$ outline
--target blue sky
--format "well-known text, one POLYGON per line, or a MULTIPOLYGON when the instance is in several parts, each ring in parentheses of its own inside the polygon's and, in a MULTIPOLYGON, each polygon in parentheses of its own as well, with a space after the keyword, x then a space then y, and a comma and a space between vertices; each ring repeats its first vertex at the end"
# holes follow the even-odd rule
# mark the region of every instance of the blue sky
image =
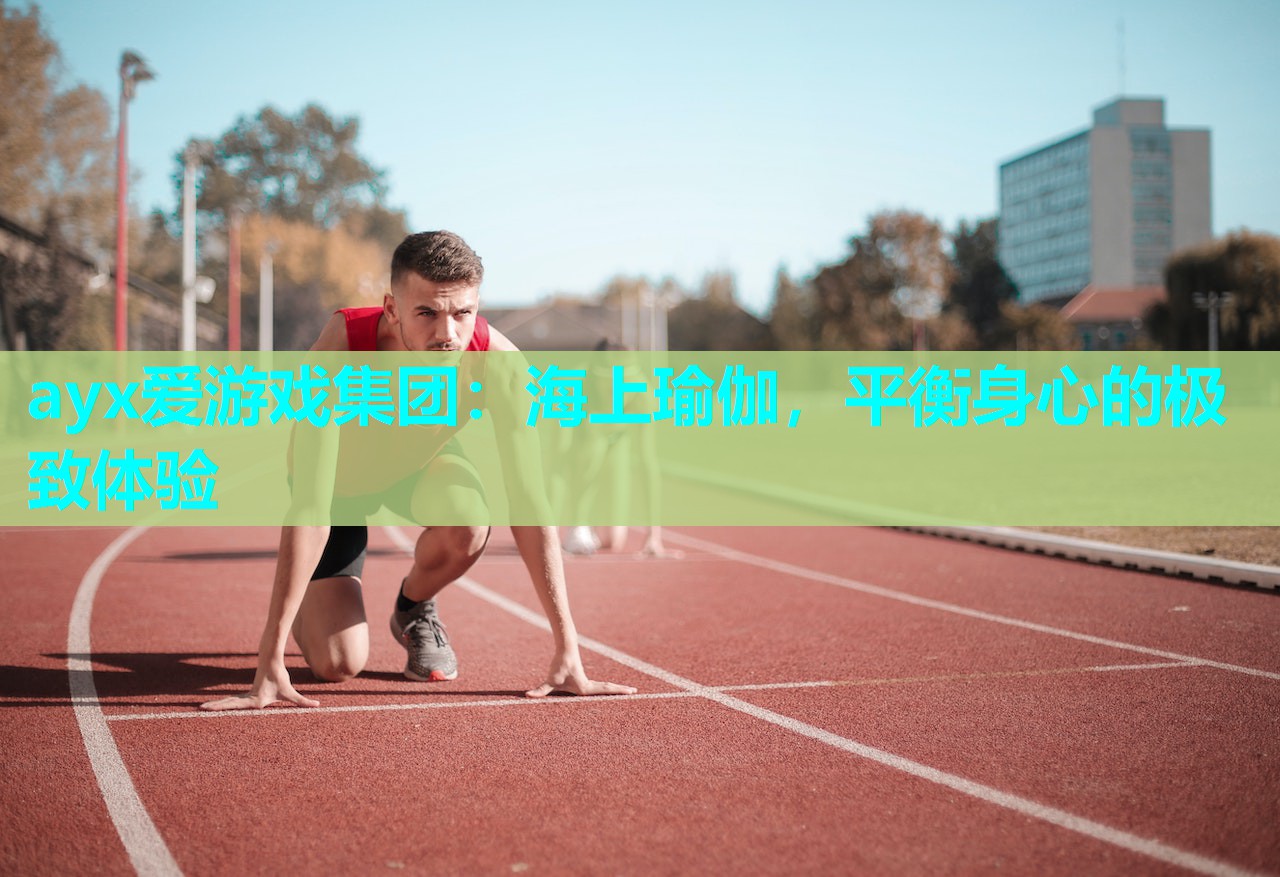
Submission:
POLYGON ((764 312, 780 265, 799 277, 844 256, 847 241, 878 208, 910 208, 953 226, 958 219, 994 215, 998 162, 1089 124, 1091 109, 1121 92, 1117 23, 1125 25, 1125 94, 1164 97, 1170 125, 1211 128, 1215 234, 1243 227, 1280 233, 1280 51, 1280 4, 1273 0, 1057 2, 640 3, 225 2, 198 4, 135 0, 39 2, 48 32, 62 47, 66 82, 85 81, 116 99, 119 52, 130 47, 145 56, 160 78, 142 85, 130 111, 130 159, 141 178, 134 192, 139 207, 174 209, 173 156, 190 136, 212 137, 269 103, 291 113, 313 100, 334 114, 361 118, 361 153, 387 172, 390 204, 406 208, 413 229, 448 228, 461 233, 485 259, 487 303, 528 302, 555 291, 588 293, 617 273, 673 276, 692 287, 710 270, 734 271, 744 305, 764 312))

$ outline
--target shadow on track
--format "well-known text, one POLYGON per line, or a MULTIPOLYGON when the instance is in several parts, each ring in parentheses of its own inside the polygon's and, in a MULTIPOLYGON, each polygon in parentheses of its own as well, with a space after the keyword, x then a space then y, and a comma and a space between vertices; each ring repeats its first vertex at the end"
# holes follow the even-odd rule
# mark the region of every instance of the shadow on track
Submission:
MULTIPOLYGON (((129 555, 128 562, 156 563, 214 561, 224 562, 235 561, 276 561, 278 554, 277 548, 270 549, 255 549, 197 552, 176 552, 158 555, 129 555)), ((368 555, 375 557, 404 557, 404 553, 394 548, 370 547, 367 551, 368 555)))
MULTIPOLYGON (((104 705, 187 706, 232 689, 247 689, 253 683, 255 654, 244 652, 212 653, 96 653, 91 656, 96 668, 92 675, 99 699, 104 705)), ((366 671, 354 680, 341 684, 324 683, 312 676, 295 654, 287 656, 297 684, 305 686, 314 694, 359 695, 382 697, 521 697, 524 690, 461 690, 439 683, 416 683, 405 679, 399 672, 366 671), (358 689, 361 681, 402 683, 395 689, 358 689)), ((42 656, 59 662, 64 666, 50 667, 0 665, 0 709, 17 707, 70 706, 69 675, 65 662, 71 657, 83 659, 84 655, 52 653, 42 656)))

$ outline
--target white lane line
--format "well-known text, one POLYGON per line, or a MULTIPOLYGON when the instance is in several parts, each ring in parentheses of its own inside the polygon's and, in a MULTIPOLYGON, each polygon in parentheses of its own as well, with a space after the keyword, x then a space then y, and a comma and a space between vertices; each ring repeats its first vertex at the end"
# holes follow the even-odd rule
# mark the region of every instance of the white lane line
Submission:
MULTIPOLYGON (((975 798, 1112 845, 1202 874, 1241 877, 1255 873, 1206 857, 1127 832, 1035 801, 957 776, 847 738, 755 705, 680 676, 587 637, 580 637, 580 645, 625 666, 739 712, 860 757, 975 798)), ((469 593, 548 632, 551 626, 544 617, 464 576, 455 583, 469 593)), ((413 544, 398 528, 388 527, 385 532, 407 553, 412 554, 413 544)))
MULTIPOLYGON (((242 718, 267 716, 334 713, 377 712, 434 709, 590 703, 601 704, 653 699, 676 699, 697 696, 694 691, 678 691, 615 696, 605 699, 554 697, 541 699, 522 697, 443 701, 432 700, 403 703, 348 705, 310 708, 273 706, 258 710, 209 711, 205 710, 110 714, 105 717, 107 722, 180 719, 242 718)), ((1015 676, 1063 675, 1092 672, 1129 671, 1192 667, 1196 666, 1180 662, 1058 668, 1032 671, 1013 671, 931 676, 734 684, 706 687, 713 691, 790 690, 823 687, 844 687, 939 682, 968 681, 1015 676)), ((430 698, 435 693, 423 693, 430 698)))
POLYGON ((1204 665, 1183 661, 1170 661, 1170 662, 1118 665, 1107 665, 1090 667, 1085 669, 1092 672, 1105 672, 1135 670, 1158 669, 1199 666, 1204 665))
MULTIPOLYGON (((212 711, 204 710, 111 715, 106 718, 110 722, 176 719, 217 719, 250 718, 289 715, 313 715, 317 714, 404 711, 480 707, 502 707, 555 704, 604 703, 602 699, 574 697, 554 697, 544 698, 515 697, 458 701, 428 701, 404 703, 347 705, 326 707, 288 707, 274 706, 261 709, 212 711)), ((686 698, 694 695, 687 691, 675 691, 618 696, 607 700, 616 701, 686 698)))
MULTIPOLYGON (((588 555, 574 555, 566 552, 564 556, 568 564, 576 567, 581 564, 583 568, 600 565, 605 566, 613 564, 633 564, 640 561, 660 566, 665 563, 669 563, 673 560, 669 558, 654 558, 635 552, 623 554, 612 554, 603 551, 588 555)), ((484 556, 485 566, 523 565, 523 560, 517 556, 502 555, 493 557, 484 556)), ((680 558, 681 563, 698 563, 721 562, 716 557, 693 555, 680 558)))
POLYGON ((1089 673, 1185 668, 1200 666, 1184 662, 1162 662, 1157 663, 1114 665, 983 672, 937 675, 800 682, 760 683, 719 686, 707 686, 708 690, 719 691, 741 691, 810 688, 815 687, 854 687, 957 682, 1089 673))
POLYGON ((1210 667, 1280 681, 1280 673, 1192 656, 1095 636, 1006 616, 999 615, 927 598, 751 554, 681 533, 664 532, 664 537, 681 544, 717 555, 725 559, 740 562, 783 574, 828 584, 913 605, 1098 645, 1164 658, 1183 663, 1210 667))
POLYGON ((76 594, 70 616, 67 645, 70 692, 78 725, 108 812, 134 868, 139 875, 177 875, 181 872, 141 801, 120 755, 99 703, 93 676, 90 633, 93 602, 105 571, 127 547, 147 530, 143 527, 134 527, 121 534, 96 558, 83 577, 76 594))

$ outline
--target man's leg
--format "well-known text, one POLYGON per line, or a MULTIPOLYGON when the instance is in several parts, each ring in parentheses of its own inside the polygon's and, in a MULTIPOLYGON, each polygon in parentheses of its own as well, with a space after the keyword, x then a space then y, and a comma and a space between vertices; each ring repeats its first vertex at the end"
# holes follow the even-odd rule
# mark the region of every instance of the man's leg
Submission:
POLYGON ((445 453, 435 459, 425 468, 415 484, 410 502, 411 519, 427 525, 416 544, 413 565, 403 585, 402 591, 405 597, 414 602, 429 600, 471 568, 481 555, 488 539, 489 527, 479 524, 489 516, 481 480, 469 460, 457 453, 445 453))
POLYGON ((434 598, 443 588, 463 575, 480 557, 488 540, 489 527, 477 523, 487 518, 487 507, 479 477, 465 456, 449 453, 436 458, 424 469, 415 486, 410 501, 410 518, 428 524, 417 540, 412 567, 404 581, 390 625, 393 634, 408 651, 405 676, 418 681, 447 681, 457 677, 456 657, 436 610, 434 598))
POLYGON ((414 603, 432 599, 446 586, 466 573, 481 556, 489 536, 490 527, 446 526, 425 528, 416 542, 413 565, 402 586, 403 595, 414 603))
POLYGON ((353 677, 363 670, 368 658, 369 646, 368 626, 362 597, 360 579, 367 542, 367 527, 332 527, 322 558, 309 585, 292 628, 292 633, 308 665, 317 677, 326 681, 341 682, 353 677))

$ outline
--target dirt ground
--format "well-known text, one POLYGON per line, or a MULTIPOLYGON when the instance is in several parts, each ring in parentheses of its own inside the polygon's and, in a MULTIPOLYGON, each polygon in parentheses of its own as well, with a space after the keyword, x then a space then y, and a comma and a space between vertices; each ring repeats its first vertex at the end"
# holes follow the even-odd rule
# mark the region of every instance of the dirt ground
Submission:
POLYGON ((1236 561, 1274 566, 1280 566, 1280 527, 1042 527, 1033 529, 1068 536, 1133 546, 1236 561))

